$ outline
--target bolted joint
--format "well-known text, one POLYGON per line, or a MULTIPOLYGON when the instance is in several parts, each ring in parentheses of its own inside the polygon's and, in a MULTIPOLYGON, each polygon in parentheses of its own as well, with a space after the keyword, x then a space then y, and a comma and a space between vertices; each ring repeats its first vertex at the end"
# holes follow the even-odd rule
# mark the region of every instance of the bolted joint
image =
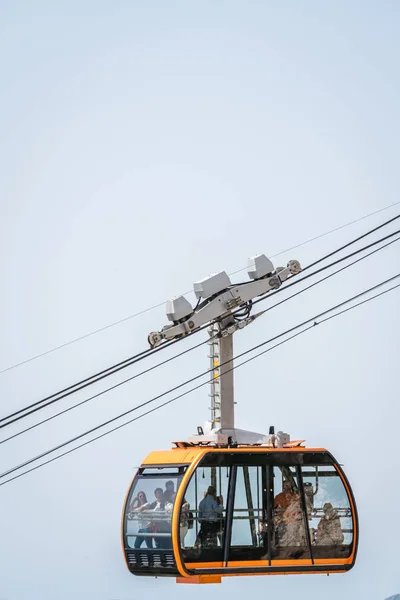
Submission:
POLYGON ((269 279, 269 284, 272 290, 273 289, 278 289, 281 285, 282 283, 278 275, 275 275, 270 278, 269 279))
POLYGON ((291 260, 287 263, 287 267, 289 268, 291 274, 294 275, 295 275, 301 272, 302 269, 301 268, 300 262, 296 260, 291 260))
POLYGON ((149 345, 153 348, 159 346, 162 342, 163 341, 163 337, 161 333, 159 332, 152 332, 148 335, 148 339, 149 345))

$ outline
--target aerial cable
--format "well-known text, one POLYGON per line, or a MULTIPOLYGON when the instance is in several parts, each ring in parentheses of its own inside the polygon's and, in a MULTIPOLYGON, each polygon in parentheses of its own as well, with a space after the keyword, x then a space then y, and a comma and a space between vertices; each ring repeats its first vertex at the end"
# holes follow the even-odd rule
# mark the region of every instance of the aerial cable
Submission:
MULTIPOLYGON (((214 369, 211 368, 204 372, 191 378, 139 405, 112 418, 77 436, 18 465, 0 474, 1 479, 30 464, 74 442, 131 413, 136 411, 181 388, 206 375, 210 374, 214 369)), ((278 339, 294 332, 312 323, 318 324, 317 320, 367 294, 400 277, 400 273, 391 277, 326 310, 279 334, 235 356, 232 360, 236 360, 278 339)), ((208 379, 206 382, 181 394, 181 397, 188 394, 209 382, 208 379)), ((232 361, 229 360, 219 364, 219 369, 232 361)), ((400 286, 400 284, 385 291, 390 291, 400 286)), ((377 297, 386 292, 376 295, 377 297)), ((5 481, 6 483, 15 478, 5 481)), ((237 368, 233 367, 230 370, 237 368)))
MULTIPOLYGON (((151 348, 102 371, 62 390, 10 414, 0 419, 0 429, 1 429, 44 408, 89 386, 96 383, 101 380, 116 373, 125 368, 133 365, 150 355, 158 351, 169 347, 187 337, 172 340, 157 348, 151 348), (42 406, 38 405, 45 404, 42 406)), ((184 352, 170 358, 171 360, 191 350, 196 348, 206 342, 200 344, 188 349, 184 352)), ((208 327, 208 323, 197 330, 200 331, 208 327)))
POLYGON ((133 380, 155 369, 168 363, 177 358, 210 342, 213 338, 217 337, 217 334, 200 343, 185 350, 180 353, 169 358, 163 361, 120 382, 106 389, 101 391, 90 397, 77 403, 76 404, 61 411, 12 435, 0 441, 0 445, 17 437, 68 412, 106 393, 119 387, 124 384, 133 380))
POLYGON ((33 413, 40 409, 50 405, 52 400, 56 401, 60 400, 89 386, 127 367, 137 363, 158 351, 164 348, 167 348, 181 340, 179 339, 170 341, 158 348, 150 348, 97 373, 75 384, 69 386, 55 393, 16 411, 4 417, 0 418, 1 423, 42 404, 47 403, 44 407, 40 407, 27 413, 0 426, 0 429, 33 413))
MULTIPOLYGON (((185 392, 184 392, 141 414, 85 442, 44 462, 22 473, 11 478, 0 484, 2 486, 29 473, 38 469, 85 446, 106 436, 154 412, 201 388, 209 384, 211 380, 207 380, 185 392)), ((314 328, 314 323, 305 329, 276 344, 270 348, 262 352, 260 355, 271 351, 281 345, 300 335, 309 329, 314 328)), ((253 359, 251 358, 238 365, 226 371, 227 373, 251 361, 253 359)), ((1 474, 0 478, 4 476, 1 474)))
MULTIPOLYGON (((400 240, 400 237, 397 238, 374 250, 359 258, 324 277, 282 300, 263 310, 262 314, 267 312, 293 298, 312 288, 321 283, 345 270, 361 261, 391 245, 396 242, 400 240)), ((309 275, 299 280, 299 282, 309 277, 309 275)))
MULTIPOLYGON (((263 314, 308 290, 352 266, 396 242, 400 240, 399 237, 376 249, 363 256, 304 288, 279 302, 274 304, 260 313, 263 314)), ((0 445, 5 442, 9 441, 27 432, 88 402, 122 385, 119 383, 104 390, 55 414, 32 425, 0 441, 0 445)), ((134 375, 123 382, 124 383, 139 377, 201 346, 210 340, 206 340, 168 359, 134 375)), ((5 427, 35 412, 41 408, 45 408, 58 400, 57 398, 49 402, 44 406, 31 411, 5 424, 0 426, 0 429, 5 427)), ((250 312, 250 307, 247 314, 250 312)))
MULTIPOLYGON (((330 268, 378 244, 400 233, 400 229, 393 232, 351 253, 324 266, 317 270, 310 273, 303 277, 298 278, 296 277, 295 281, 290 281, 294 276, 288 278, 289 283, 286 283, 284 287, 281 287, 271 292, 266 296, 261 297, 253 301, 253 305, 254 305, 267 299, 270 299, 277 294, 282 292, 330 268)), ((390 245, 389 243, 376 250, 378 251, 390 245)), ((305 266, 301 272, 303 272, 309 268, 309 266, 305 266)), ((396 238, 392 243, 396 242, 400 238, 396 238)), ((348 266, 350 266, 359 261, 355 261, 348 266)), ((366 257, 375 252, 372 252, 364 257, 366 257)), ((316 261, 313 265, 321 261, 316 261)), ((329 256, 332 256, 332 252, 329 256)))
POLYGON ((307 266, 306 269, 311 268, 330 257, 347 248, 355 243, 388 225, 396 220, 400 218, 400 215, 396 215, 396 216, 390 219, 369 231, 361 235, 350 242, 342 246, 338 249, 328 254, 307 266))
POLYGON ((48 401, 62 393, 67 392, 80 385, 88 382, 98 376, 100 376, 114 368, 116 368, 132 360, 133 361, 142 357, 146 356, 153 350, 149 348, 117 364, 104 370, 77 383, 69 386, 53 394, 42 399, 8 415, 4 417, 0 418, 0 423, 13 417, 25 411, 38 405, 48 401))
MULTIPOLYGON (((318 235, 294 246, 288 248, 270 256, 270 258, 275 258, 281 255, 304 246, 312 242, 322 238, 326 236, 336 232, 349 226, 357 223, 371 216, 375 215, 388 209, 392 207, 400 204, 400 200, 390 205, 349 222, 318 235)), ((234 275, 247 269, 247 266, 234 272, 230 273, 230 275, 234 275)))
MULTIPOLYGON (((54 347, 48 350, 33 356, 18 363, 16 363, 0 370, 0 375, 5 372, 9 371, 40 358, 56 351, 111 328, 164 305, 166 302, 161 302, 107 325, 69 341, 54 347)), ((281 251, 275 254, 269 257, 274 258, 295 249, 299 248, 324 237, 361 221, 365 219, 380 213, 400 204, 400 200, 382 208, 362 216, 323 233, 308 239, 296 245, 281 251)), ((245 270, 245 267, 229 274, 234 275, 245 270)), ((186 295, 193 290, 190 290, 181 295, 186 295)))
MULTIPOLYGON (((0 441, 0 445, 15 438, 72 410, 120 386, 161 366, 209 342, 211 338, 196 345, 145 370, 138 373, 133 376, 94 395, 65 409, 6 438, 0 441)), ((291 299, 314 287, 319 284, 345 270, 357 263, 376 253, 394 243, 400 240, 400 237, 389 242, 383 246, 372 251, 358 259, 317 281, 264 310, 259 314, 264 314, 291 299)))
MULTIPOLYGON (((175 401, 210 383, 210 379, 173 398, 149 410, 144 413, 105 432, 79 445, 17 475, 0 484, 2 486, 42 467, 100 439, 156 411, 175 401)), ((392 291, 400 286, 400 283, 390 288, 337 313, 325 318, 318 322, 316 321, 311 325, 269 348, 233 367, 226 371, 226 373, 238 368, 265 354, 308 331, 316 326, 328 321, 356 308, 392 291)))
MULTIPOLYGON (((0 419, 0 429, 12 424, 42 409, 109 376, 144 359, 149 355, 168 347, 188 337, 188 335, 180 338, 166 342, 156 348, 151 348, 98 373, 64 389, 0 419)), ((252 300, 252 306, 267 299, 271 299, 275 294, 279 293, 344 261, 394 236, 400 233, 400 230, 397 230, 333 262, 305 276, 288 283, 284 286, 256 300, 252 300)), ((314 265, 338 252, 344 248, 340 248, 326 256, 313 263, 314 265)), ((197 334, 209 326, 205 324, 189 335, 197 334)), ((235 316, 237 312, 241 315, 244 307, 239 307, 237 311, 233 311, 232 315, 235 316)), ((309 266, 305 266, 302 271, 308 270, 309 266)), ((389 244, 377 249, 377 251, 384 248, 389 244)), ((359 261, 356 261, 348 266, 351 266, 359 261)), ((349 242, 346 247, 353 243, 349 242)), ((368 234, 363 234, 363 238, 368 234)), ((363 259, 371 254, 367 254, 363 259)))

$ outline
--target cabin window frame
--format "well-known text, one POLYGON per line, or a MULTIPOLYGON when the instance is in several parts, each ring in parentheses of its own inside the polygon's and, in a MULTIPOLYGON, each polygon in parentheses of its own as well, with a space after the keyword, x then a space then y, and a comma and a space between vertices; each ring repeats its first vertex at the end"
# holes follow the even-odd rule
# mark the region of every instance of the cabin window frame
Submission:
MULTIPOLYGON (((272 567, 272 561, 284 562, 295 559, 274 556, 272 541, 272 527, 267 529, 267 540, 266 557, 263 557, 263 565, 257 566, 260 558, 255 556, 260 549, 256 546, 250 549, 254 557, 249 558, 249 547, 246 556, 240 557, 240 552, 232 553, 232 538, 233 516, 237 491, 237 480, 238 468, 245 466, 261 468, 262 491, 262 509, 268 521, 272 523, 274 494, 273 485, 273 467, 291 466, 295 472, 299 490, 306 540, 307 556, 301 557, 310 565, 281 567, 287 571, 297 571, 301 568, 306 569, 312 567, 320 571, 320 565, 315 565, 315 560, 319 558, 311 539, 309 528, 302 466, 315 466, 320 467, 329 466, 334 468, 334 476, 338 476, 342 484, 350 505, 355 506, 352 515, 353 538, 349 548, 348 558, 353 551, 356 541, 353 530, 358 527, 356 506, 350 485, 341 467, 330 453, 326 451, 307 452, 286 452, 282 451, 265 453, 255 452, 216 452, 211 450, 202 457, 187 484, 187 488, 198 471, 205 467, 229 468, 229 476, 228 493, 225 504, 225 526, 223 546, 218 548, 215 558, 215 562, 221 564, 221 548, 223 552, 223 567, 218 569, 221 573, 232 571, 232 563, 242 560, 254 560, 254 570, 267 570, 276 571, 277 567, 272 567), (264 561, 268 562, 267 569, 264 561)), ((179 548, 180 558, 185 568, 188 562, 204 562, 200 559, 194 561, 185 559, 183 548, 179 548)), ((324 566, 324 570, 335 570, 334 565, 324 566)), ((207 570, 195 568, 196 574, 207 570)), ((244 568, 237 567, 238 572, 245 572, 244 568)), ((212 563, 211 555, 205 562, 212 563)), ((353 565, 342 565, 346 570, 353 565)), ((209 568, 209 572, 216 572, 215 569, 209 568)))

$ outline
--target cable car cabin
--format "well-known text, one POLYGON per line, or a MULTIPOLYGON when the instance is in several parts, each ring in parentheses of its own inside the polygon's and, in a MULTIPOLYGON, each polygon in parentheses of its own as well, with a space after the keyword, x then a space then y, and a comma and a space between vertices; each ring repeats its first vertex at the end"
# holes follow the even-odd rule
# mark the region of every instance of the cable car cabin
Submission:
POLYGON ((219 583, 222 576, 321 573, 339 573, 349 571, 355 563, 358 540, 358 523, 355 501, 347 478, 334 457, 327 450, 302 447, 278 449, 252 446, 232 448, 214 448, 199 445, 151 453, 143 462, 133 480, 125 502, 122 525, 123 547, 127 566, 131 573, 141 576, 173 576, 181 583, 219 583))

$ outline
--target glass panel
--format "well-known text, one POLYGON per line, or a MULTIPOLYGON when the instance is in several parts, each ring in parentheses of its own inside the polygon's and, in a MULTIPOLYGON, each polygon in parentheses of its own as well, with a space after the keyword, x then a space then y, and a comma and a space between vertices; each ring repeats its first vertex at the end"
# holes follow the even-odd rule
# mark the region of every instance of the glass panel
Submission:
POLYGON ((299 487, 299 483, 297 478, 296 467, 292 466, 273 467, 273 514, 272 549, 272 558, 280 558, 301 559, 310 558, 310 553, 308 548, 305 523, 299 487))
POLYGON ((222 549, 224 528, 225 506, 227 495, 230 469, 223 467, 205 467, 199 466, 193 474, 185 492, 180 512, 180 538, 184 559, 188 561, 222 560, 222 549))
POLYGON ((308 509, 308 520, 311 540, 313 547, 313 554, 315 558, 322 557, 340 558, 350 555, 353 538, 353 524, 352 513, 345 487, 337 470, 332 466, 302 466, 302 473, 308 509))
POLYGON ((128 547, 137 548, 142 547, 168 549, 172 549, 171 526, 172 513, 176 492, 181 478, 174 474, 167 473, 163 475, 140 475, 135 478, 128 500, 126 508, 126 531, 128 547))
POLYGON ((262 528, 260 525, 262 518, 262 480, 261 467, 251 466, 242 466, 237 468, 237 472, 232 527, 231 548, 240 547, 245 547, 249 550, 262 546, 262 528))

